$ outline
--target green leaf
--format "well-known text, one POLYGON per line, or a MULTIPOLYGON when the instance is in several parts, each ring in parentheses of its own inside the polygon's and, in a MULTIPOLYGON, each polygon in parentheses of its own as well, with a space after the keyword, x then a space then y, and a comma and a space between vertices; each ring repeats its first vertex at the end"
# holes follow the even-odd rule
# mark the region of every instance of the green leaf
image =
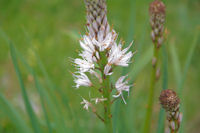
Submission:
MULTIPOLYGON (((16 48, 15 51, 17 55, 24 65, 25 67, 33 76, 34 74, 33 75, 34 72, 34 71, 28 64, 24 58, 21 54, 16 48)), ((1 29, 0 32, 3 38, 6 40, 7 44, 8 44, 12 43, 10 42, 8 37, 1 29)), ((46 99, 47 98, 49 100, 47 97, 49 97, 47 95, 49 94, 46 92, 44 93, 43 93, 46 99)), ((52 107, 51 112, 53 109, 54 111, 56 107, 52 107)), ((51 106, 52 103, 48 101, 48 104, 49 102, 51 106)), ((45 111, 43 110, 43 112, 47 112, 45 111)), ((48 114, 43 114, 46 115, 47 115, 48 114)), ((45 90, 40 90, 43 91, 45 90)), ((42 108, 44 109, 43 106, 42 108)), ((50 128, 49 131, 51 130, 50 128)), ((48 116, 44 116, 46 117, 48 116)))
POLYGON ((15 126, 16 128, 19 132, 20 133, 32 133, 32 131, 28 125, 27 124, 25 120, 24 121, 22 116, 20 116, 20 115, 17 111, 9 102, 1 93, 0 95, 0 104, 1 110, 5 115, 9 117, 9 118, 15 126))
POLYGON ((49 133, 52 133, 52 127, 51 127, 47 112, 47 111, 45 107, 44 93, 41 92, 44 92, 40 90, 42 90, 42 88, 34 72, 32 73, 34 78, 35 84, 35 85, 40 96, 40 99, 42 107, 43 113, 45 118, 49 133))
MULTIPOLYGON (((56 120, 56 122, 57 128, 59 132, 66 132, 67 130, 63 117, 60 106, 59 107, 59 102, 57 99, 56 94, 55 96, 55 91, 58 91, 61 96, 63 102, 65 106, 67 111, 69 111, 69 116, 72 122, 74 122, 73 118, 75 118, 73 113, 69 105, 69 102, 67 97, 65 93, 62 93, 60 87, 56 86, 51 80, 41 60, 39 56, 33 48, 32 46, 31 39, 28 33, 27 33, 24 28, 25 37, 27 42, 33 51, 34 55, 36 58, 37 63, 43 75, 47 85, 49 89, 47 90, 40 85, 38 81, 38 85, 37 85, 40 89, 39 88, 41 94, 45 95, 48 104, 51 109, 50 110, 52 111, 54 120, 56 120)), ((27 68, 28 69, 31 67, 27 65, 26 66, 27 62, 24 60, 26 59, 21 58, 22 62, 23 61, 27 68)), ((37 80, 37 77, 35 76, 36 79, 34 80, 37 80)), ((74 129, 78 130, 75 127, 74 128, 74 129)), ((34 71, 33 69, 32 71, 34 71)), ((75 124, 73 125, 75 126, 75 124)), ((70 132, 72 132, 71 130, 70 132)))
POLYGON ((39 133, 42 132, 40 128, 40 126, 37 119, 33 109, 29 100, 28 95, 26 91, 22 77, 21 72, 18 65, 16 52, 14 46, 12 42, 9 42, 9 43, 10 48, 11 56, 15 70, 18 78, 22 93, 23 98, 24 100, 25 106, 31 122, 33 128, 35 133, 39 133))
MULTIPOLYGON (((151 60, 153 53, 153 48, 151 48, 144 52, 143 56, 141 56, 141 54, 144 43, 146 33, 146 29, 148 25, 149 19, 147 14, 145 17, 145 21, 144 23, 142 32, 141 37, 137 46, 137 52, 134 56, 133 58, 134 60, 132 64, 127 68, 124 67, 122 70, 122 75, 124 75, 128 73, 131 78, 131 79, 130 83, 133 84, 133 82, 138 75, 151 60)), ((127 111, 122 112, 121 113, 119 108, 122 108, 121 102, 119 101, 118 100, 115 104, 115 108, 114 115, 115 115, 114 120, 114 130, 116 130, 115 127, 119 127, 120 131, 121 132, 125 132, 125 129, 123 128, 128 128, 126 127, 130 126, 131 132, 135 132, 134 121, 129 119, 132 122, 126 122, 130 124, 131 125, 128 125, 124 122, 121 119, 120 123, 117 122, 119 115, 124 115, 128 113, 126 112, 129 112, 135 104, 127 107, 126 110, 127 111), (116 125, 118 124, 119 126, 116 125)), ((132 9, 131 16, 133 18, 130 18, 129 34, 127 40, 130 41, 133 39, 134 29, 133 23, 135 16, 134 17, 135 11, 136 10, 132 9)), ((131 2, 133 7, 131 8, 134 8, 136 1, 134 0, 132 1, 131 2)), ((130 97, 126 99, 127 95, 125 93, 125 97, 128 104, 130 97)), ((125 118, 126 117, 123 117, 124 121, 126 121, 125 118)), ((132 110, 132 115, 134 115, 132 110)), ((132 49, 130 50, 134 51, 132 49)), ((130 47, 132 48, 134 47, 130 47)))
POLYGON ((143 55, 143 56, 140 57, 140 61, 139 59, 138 62, 134 65, 132 70, 130 70, 129 76, 130 75, 132 79, 131 80, 131 84, 136 77, 144 68, 148 63, 150 63, 153 56, 153 46, 149 46, 151 47, 149 48, 148 49, 143 55))
POLYGON ((170 44, 171 44, 170 47, 170 51, 172 62, 174 73, 175 78, 177 85, 178 86, 180 82, 181 78, 181 69, 179 59, 177 54, 177 50, 176 50, 174 41, 171 41, 170 44))
POLYGON ((183 71, 183 74, 180 82, 178 88, 178 92, 180 96, 181 94, 185 80, 186 80, 187 74, 189 67, 190 66, 194 51, 195 51, 199 37, 199 34, 200 30, 198 29, 197 29, 195 34, 194 37, 193 42, 189 50, 186 60, 183 71))
MULTIPOLYGON (((194 36, 193 42, 189 50, 186 60, 183 71, 183 74, 180 82, 178 86, 178 94, 181 100, 182 98, 183 100, 182 95, 182 94, 184 83, 186 79, 188 70, 191 63, 192 58, 196 48, 198 42, 199 36, 199 34, 200 30, 198 29, 197 29, 194 36)), ((181 123, 180 129, 180 133, 183 133, 184 131, 183 129, 185 121, 184 122, 185 118, 184 120, 184 113, 183 115, 183 119, 181 123)), ((184 103, 181 103, 181 105, 180 109, 183 114, 184 112, 184 103)))

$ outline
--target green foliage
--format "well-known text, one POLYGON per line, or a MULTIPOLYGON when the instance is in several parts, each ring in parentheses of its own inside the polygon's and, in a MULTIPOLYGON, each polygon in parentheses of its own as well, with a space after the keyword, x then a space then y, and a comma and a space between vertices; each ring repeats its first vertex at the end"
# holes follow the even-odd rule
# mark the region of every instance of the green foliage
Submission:
POLYGON ((27 111, 30 118, 31 124, 33 128, 35 133, 39 133, 42 132, 39 125, 38 121, 31 105, 30 101, 28 97, 28 95, 26 91, 22 77, 21 72, 19 69, 18 63, 17 60, 16 52, 14 47, 11 41, 10 43, 10 51, 14 67, 15 67, 15 69, 20 85, 22 93, 23 98, 26 108, 27 111))

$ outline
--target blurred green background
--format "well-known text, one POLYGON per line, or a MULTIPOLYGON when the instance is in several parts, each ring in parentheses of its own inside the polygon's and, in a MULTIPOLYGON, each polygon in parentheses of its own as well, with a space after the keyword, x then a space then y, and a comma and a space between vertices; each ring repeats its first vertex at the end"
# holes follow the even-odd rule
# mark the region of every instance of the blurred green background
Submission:
MULTIPOLYGON (((77 90, 73 88, 74 85, 72 75, 69 73, 75 69, 71 64, 69 57, 76 58, 80 49, 78 40, 85 33, 86 13, 83 0, 0 0, 0 133, 45 132, 83 132, 87 133, 100 132, 104 132, 104 125, 92 114, 82 109, 81 100, 81 96, 88 97, 88 89, 84 88, 77 90), (13 66, 12 58, 17 59, 21 75, 17 76, 15 70, 17 66, 13 66), (19 81, 23 81, 21 86, 19 81)), ((152 123, 152 133, 159 130, 158 122, 160 107, 158 98, 162 88, 166 88, 175 89, 181 97, 182 106, 182 110, 184 114, 182 132, 198 133, 200 130, 200 106, 199 102, 200 92, 200 36, 196 34, 200 27, 200 0, 164 0, 166 7, 166 38, 165 43, 160 52, 160 64, 162 75, 156 87, 156 92, 152 123)), ((144 122, 144 116, 146 108, 151 69, 152 45, 150 34, 151 29, 149 24, 148 7, 151 0, 107 0, 108 8, 108 19, 110 23, 114 25, 114 29, 119 33, 119 38, 123 38, 127 44, 134 40, 134 46, 132 50, 137 52, 132 65, 124 70, 119 69, 122 73, 127 71, 130 75, 130 80, 137 84, 132 90, 126 106, 121 100, 116 102, 113 106, 113 117, 114 127, 116 132, 124 133, 131 132, 138 133, 141 129, 144 122)))

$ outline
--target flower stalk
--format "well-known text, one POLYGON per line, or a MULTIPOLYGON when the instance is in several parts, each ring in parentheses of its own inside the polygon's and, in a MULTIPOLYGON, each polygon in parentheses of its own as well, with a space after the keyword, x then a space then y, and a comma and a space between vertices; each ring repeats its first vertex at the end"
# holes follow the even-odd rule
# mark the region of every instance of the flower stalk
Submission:
POLYGON ((112 82, 111 84, 110 78, 114 72, 114 67, 119 66, 126 67, 128 66, 133 55, 133 52, 128 51, 132 44, 132 43, 126 48, 122 49, 122 42, 117 43, 117 34, 110 26, 107 20, 107 13, 106 0, 84 0, 86 5, 87 13, 87 32, 80 41, 80 46, 82 47, 83 51, 79 54, 80 58, 74 59, 73 62, 77 70, 78 71, 73 74, 74 78, 74 82, 76 83, 76 89, 82 86, 89 87, 94 90, 90 92, 98 91, 98 98, 92 98, 88 100, 83 98, 82 105, 83 103, 83 108, 87 110, 91 109, 92 111, 105 125, 107 133, 113 133, 112 124, 112 115, 111 106, 114 101, 120 97, 121 97, 126 105, 123 95, 123 91, 129 92, 130 86, 125 79, 128 76, 121 76, 116 82, 114 88, 112 82), (102 114, 97 113, 95 105, 101 102, 103 106, 103 110, 102 114), (94 82, 90 79, 98 79, 94 82))
POLYGON ((111 89, 110 84, 109 75, 105 75, 104 73, 104 69, 107 63, 107 61, 106 52, 101 52, 103 53, 100 53, 101 60, 100 60, 98 64, 99 64, 101 72, 102 78, 103 76, 102 85, 102 89, 103 97, 107 99, 108 100, 105 100, 103 104, 104 104, 104 121, 107 131, 107 132, 111 133, 113 132, 112 129, 112 122, 111 107, 111 101, 110 97, 111 89))
POLYGON ((108 76, 104 76, 103 83, 104 86, 103 91, 103 96, 108 99, 105 101, 104 102, 104 116, 106 128, 109 133, 110 133, 114 132, 112 130, 112 117, 111 110, 111 106, 110 91, 111 93, 110 88, 109 78, 108 76))
POLYGON ((143 132, 146 133, 150 132, 151 121, 153 106, 154 97, 155 87, 156 83, 160 76, 160 69, 158 68, 159 54, 159 50, 163 42, 163 36, 165 17, 165 6, 163 2, 159 0, 154 0, 150 5, 149 9, 150 19, 151 29, 152 27, 151 35, 152 41, 154 45, 153 57, 152 62, 152 70, 150 84, 149 92, 147 109, 145 119, 144 128, 143 132))
POLYGON ((154 52, 153 59, 157 59, 155 60, 157 61, 152 63, 153 67, 152 73, 151 74, 151 78, 149 92, 148 101, 147 110, 145 118, 144 133, 148 133, 150 131, 151 117, 153 109, 153 104, 154 96, 155 86, 157 78, 156 79, 157 64, 158 54, 159 50, 158 52, 157 47, 154 47, 154 52))

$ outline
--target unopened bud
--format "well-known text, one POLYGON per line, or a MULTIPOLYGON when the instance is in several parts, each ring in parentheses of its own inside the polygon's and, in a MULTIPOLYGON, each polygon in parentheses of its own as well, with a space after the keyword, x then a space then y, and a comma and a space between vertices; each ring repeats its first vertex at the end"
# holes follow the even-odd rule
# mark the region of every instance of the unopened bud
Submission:
POLYGON ((182 116, 183 116, 181 112, 179 115, 178 121, 180 124, 182 120, 182 116))
POLYGON ((153 56, 152 62, 152 66, 155 67, 157 62, 157 59, 154 57, 153 56))
POLYGON ((179 108, 180 100, 176 94, 177 93, 172 90, 168 89, 167 90, 163 90, 160 95, 159 99, 161 104, 163 108, 167 111, 173 112, 178 110, 179 108))
POLYGON ((173 121, 171 121, 170 124, 171 129, 174 131, 175 129, 175 122, 173 121))
POLYGON ((161 45, 163 41, 163 33, 164 29, 165 17, 165 6, 163 2, 159 0, 157 0, 153 1, 150 5, 149 10, 150 18, 150 22, 152 29, 152 31, 151 36, 154 43, 155 43, 155 39, 156 40, 158 44, 157 43, 158 47, 157 45, 158 49, 161 45))
POLYGON ((151 25, 155 26, 155 24, 157 24, 164 23, 165 19, 165 6, 163 2, 159 0, 157 0, 153 1, 150 5, 149 9, 149 13, 152 18, 151 17, 151 22, 155 23, 151 25))
POLYGON ((159 67, 156 71, 156 80, 159 80, 160 76, 160 69, 159 67))

